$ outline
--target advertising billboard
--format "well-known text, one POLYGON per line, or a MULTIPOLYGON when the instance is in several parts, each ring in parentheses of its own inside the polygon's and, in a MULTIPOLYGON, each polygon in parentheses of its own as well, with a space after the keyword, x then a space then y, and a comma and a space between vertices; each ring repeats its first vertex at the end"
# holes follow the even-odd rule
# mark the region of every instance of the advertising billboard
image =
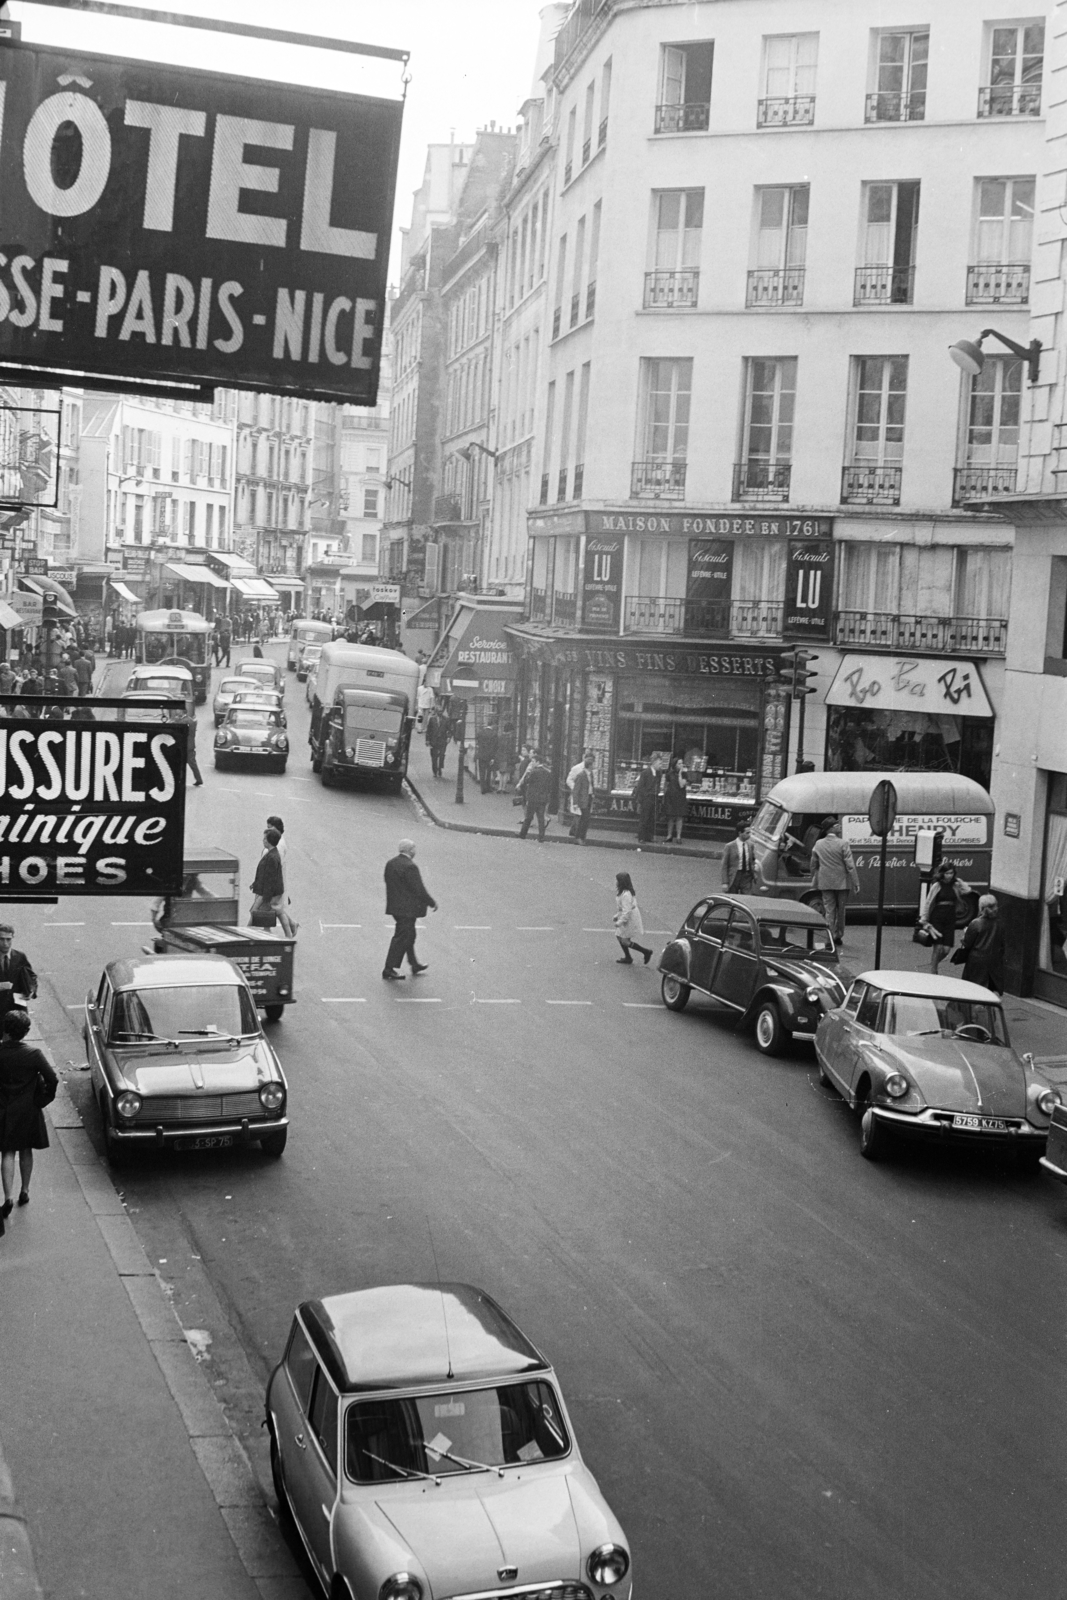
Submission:
MULTIPOLYGON (((181 891, 184 832, 186 726, 182 722, 126 723, 118 721, 61 722, 0 715, 0 895, 104 896, 177 893, 181 891)), ((14 703, 9 700, 1 709, 7 713, 14 703)))
POLYGON ((303 397, 370 405, 376 400, 402 102, 6 41, 0 48, 0 357, 37 370, 300 393, 303 397))

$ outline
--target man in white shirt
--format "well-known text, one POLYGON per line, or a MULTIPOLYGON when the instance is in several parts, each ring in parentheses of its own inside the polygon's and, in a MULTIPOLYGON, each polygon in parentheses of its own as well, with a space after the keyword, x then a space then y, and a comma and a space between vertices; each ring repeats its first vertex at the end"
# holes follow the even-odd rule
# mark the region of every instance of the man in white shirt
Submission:
POLYGON ((572 815, 570 835, 585 844, 591 816, 593 796, 593 770, 596 758, 592 751, 587 751, 582 760, 573 767, 567 775, 566 784, 569 796, 569 805, 572 815))

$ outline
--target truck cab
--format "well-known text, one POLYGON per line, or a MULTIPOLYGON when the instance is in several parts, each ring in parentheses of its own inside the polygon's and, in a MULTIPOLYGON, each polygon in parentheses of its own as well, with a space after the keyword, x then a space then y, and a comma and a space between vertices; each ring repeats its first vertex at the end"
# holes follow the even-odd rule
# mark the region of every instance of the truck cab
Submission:
POLYGON ((383 774, 398 790, 406 772, 420 667, 401 652, 337 641, 325 645, 318 663, 312 700, 309 739, 312 767, 326 785, 359 772, 383 774))

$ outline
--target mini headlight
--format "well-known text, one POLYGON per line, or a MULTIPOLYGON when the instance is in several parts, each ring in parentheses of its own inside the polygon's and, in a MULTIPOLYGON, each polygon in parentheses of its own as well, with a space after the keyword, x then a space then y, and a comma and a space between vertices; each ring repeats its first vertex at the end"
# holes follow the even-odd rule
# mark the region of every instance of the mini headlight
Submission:
POLYGON ((259 1098, 264 1109, 272 1112, 280 1109, 285 1100, 285 1089, 280 1083, 271 1081, 261 1086, 259 1090, 259 1098))
POLYGON ((889 1075, 885 1082, 885 1089, 888 1095, 895 1099, 901 1098, 908 1094, 910 1086, 906 1077, 902 1074, 894 1072, 889 1075))
POLYGON ((601 1585, 608 1585, 621 1581, 625 1576, 629 1568, 629 1555, 623 1546, 613 1543, 605 1543, 594 1550, 589 1557, 587 1563, 587 1572, 592 1581, 601 1585))
POLYGON ((406 1572, 400 1572, 393 1575, 384 1582, 379 1591, 379 1600, 422 1600, 423 1588, 418 1579, 406 1572))
POLYGON ((1054 1108, 1062 1103, 1060 1093, 1055 1089, 1049 1088, 1044 1090, 1038 1095, 1036 1103, 1039 1110, 1046 1116, 1051 1116, 1054 1108))
POLYGON ((131 1091, 125 1091, 118 1096, 116 1102, 116 1109, 120 1117, 131 1120, 137 1117, 142 1105, 142 1097, 131 1091))

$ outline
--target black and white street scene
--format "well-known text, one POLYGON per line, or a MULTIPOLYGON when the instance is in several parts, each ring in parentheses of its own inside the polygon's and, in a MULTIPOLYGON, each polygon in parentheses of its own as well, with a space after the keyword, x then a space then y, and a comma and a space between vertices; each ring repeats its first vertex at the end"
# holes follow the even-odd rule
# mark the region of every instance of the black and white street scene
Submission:
POLYGON ((1064 1370, 1067 1291, 1067 0, 304 0, 0 0, 0 1600, 1050 1600, 1067 1592, 1064 1370))

